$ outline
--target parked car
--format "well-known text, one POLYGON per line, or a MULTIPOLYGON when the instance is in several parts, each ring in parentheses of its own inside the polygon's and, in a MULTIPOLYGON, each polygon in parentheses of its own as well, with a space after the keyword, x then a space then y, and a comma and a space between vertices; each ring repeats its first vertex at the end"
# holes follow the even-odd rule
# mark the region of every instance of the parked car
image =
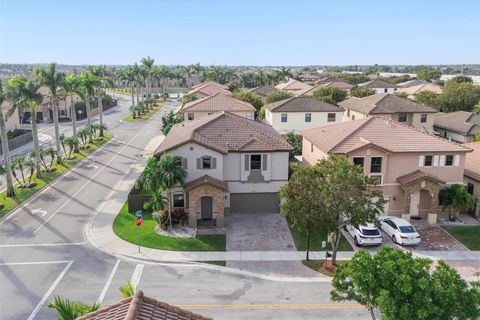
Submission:
POLYGON ((382 237, 379 230, 374 224, 369 223, 366 225, 362 225, 355 227, 350 225, 346 225, 346 230, 352 237, 356 246, 381 245, 382 241, 382 237))
POLYGON ((394 243, 402 245, 418 245, 421 241, 421 236, 411 224, 405 220, 400 218, 394 217, 381 217, 379 220, 381 229, 391 238, 394 243))

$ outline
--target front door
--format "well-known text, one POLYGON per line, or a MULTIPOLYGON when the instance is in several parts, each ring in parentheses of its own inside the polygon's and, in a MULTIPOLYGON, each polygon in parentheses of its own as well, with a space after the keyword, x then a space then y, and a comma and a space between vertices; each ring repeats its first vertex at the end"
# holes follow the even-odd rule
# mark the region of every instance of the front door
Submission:
POLYGON ((413 216, 418 216, 420 199, 420 191, 418 190, 411 194, 410 211, 410 215, 413 216))
POLYGON ((201 200, 201 216, 203 220, 211 220, 213 216, 212 203, 212 197, 202 197, 201 200))

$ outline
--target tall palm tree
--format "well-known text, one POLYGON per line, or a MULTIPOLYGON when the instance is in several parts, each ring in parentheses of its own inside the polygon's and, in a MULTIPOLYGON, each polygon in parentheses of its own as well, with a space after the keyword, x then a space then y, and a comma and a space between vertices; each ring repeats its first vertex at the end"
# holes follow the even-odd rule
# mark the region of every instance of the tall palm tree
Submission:
POLYGON ((149 97, 151 85, 151 80, 154 64, 154 59, 149 57, 145 58, 142 58, 141 61, 143 69, 146 71, 146 76, 147 74, 146 81, 146 96, 149 97))
MULTIPOLYGON (((91 129, 91 115, 90 100, 95 94, 95 90, 100 84, 100 78, 96 76, 89 70, 84 70, 80 75, 80 80, 81 90, 83 93, 83 97, 85 102, 87 117, 87 127, 91 129)), ((92 142, 92 136, 90 133, 89 137, 89 141, 92 142)))
POLYGON ((80 89, 80 81, 78 76, 74 73, 69 73, 66 77, 62 87, 63 87, 65 94, 70 95, 71 108, 70 112, 71 116, 72 124, 73 137, 77 137, 76 112, 74 99, 74 95, 79 93, 80 89))
POLYGON ((461 210, 467 210, 471 209, 475 207, 475 198, 470 194, 466 190, 465 186, 459 184, 455 184, 443 189, 439 192, 439 201, 443 211, 449 209, 449 220, 455 220, 461 210))
POLYGON ((30 79, 23 76, 15 76, 8 80, 7 85, 9 88, 9 93, 15 107, 25 108, 31 112, 31 119, 32 131, 35 153, 35 168, 37 173, 37 177, 41 177, 40 158, 40 149, 38 136, 37 119, 37 111, 44 97, 38 92, 41 86, 39 82, 35 79, 30 79))
POLYGON ((59 155, 61 151, 60 144, 60 135, 58 118, 59 112, 58 108, 59 98, 61 94, 61 90, 65 76, 64 74, 57 71, 55 63, 51 63, 47 68, 37 69, 35 70, 36 74, 40 81, 40 85, 48 87, 50 91, 51 102, 53 107, 53 118, 54 122, 55 134, 56 149, 59 155))
POLYGON ((129 67, 122 72, 122 80, 126 81, 126 84, 130 86, 131 90, 131 93, 132 105, 130 109, 132 112, 132 116, 134 120, 135 118, 135 98, 134 91, 136 79, 136 73, 133 67, 129 67))
POLYGON ((7 90, 3 86, 2 82, 0 82, 0 135, 2 151, 4 158, 4 173, 6 177, 7 189, 7 196, 11 197, 15 195, 13 184, 11 165, 11 161, 9 153, 8 138, 6 128, 5 120, 9 115, 9 111, 4 115, 2 106, 7 99, 7 90))
POLYGON ((106 76, 108 76, 108 71, 106 66, 96 66, 91 68, 92 73, 100 79, 100 84, 96 87, 97 97, 97 102, 99 110, 100 135, 98 136, 103 137, 104 135, 104 131, 103 126, 104 128, 103 115, 103 104, 104 88, 106 88, 107 84, 108 83, 112 84, 111 83, 110 79, 106 76))

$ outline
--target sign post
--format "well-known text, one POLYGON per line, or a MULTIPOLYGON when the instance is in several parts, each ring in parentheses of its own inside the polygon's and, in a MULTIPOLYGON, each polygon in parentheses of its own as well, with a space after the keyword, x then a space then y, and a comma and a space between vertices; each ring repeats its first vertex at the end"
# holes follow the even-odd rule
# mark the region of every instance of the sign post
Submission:
POLYGON ((135 223, 137 227, 137 235, 138 251, 140 254, 140 227, 143 221, 142 211, 137 211, 135 214, 136 218, 136 222, 135 223))

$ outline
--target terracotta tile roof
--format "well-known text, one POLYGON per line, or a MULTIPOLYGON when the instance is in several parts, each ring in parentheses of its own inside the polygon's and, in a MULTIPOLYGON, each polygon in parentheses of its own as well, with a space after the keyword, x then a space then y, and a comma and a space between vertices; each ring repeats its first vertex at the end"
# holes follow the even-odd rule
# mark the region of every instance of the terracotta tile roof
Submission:
POLYGON ((345 90, 350 90, 353 86, 346 82, 339 80, 341 81, 336 81, 324 82, 317 84, 310 88, 307 88, 298 92, 298 95, 313 95, 314 92, 320 88, 325 87, 336 87, 345 90))
POLYGON ((211 320, 211 319, 191 312, 148 297, 144 296, 142 291, 139 290, 131 297, 114 304, 105 306, 94 312, 89 313, 77 319, 78 320, 211 320))
POLYGON ((274 87, 279 90, 295 91, 304 90, 310 88, 311 86, 307 84, 297 80, 291 79, 293 80, 291 80, 287 82, 278 84, 278 85, 274 87))
POLYGON ((277 89, 272 86, 268 85, 262 85, 264 86, 259 86, 248 91, 253 92, 261 96, 265 96, 269 94, 268 93, 275 91, 277 91, 277 89))
POLYGON ((367 88, 373 88, 371 89, 378 88, 397 88, 397 86, 395 85, 379 79, 378 78, 361 84, 359 84, 359 86, 367 88))
POLYGON ((350 109, 365 114, 389 114, 401 112, 435 113, 439 110, 426 106, 422 105, 413 101, 399 97, 398 96, 384 93, 380 93, 361 98, 352 97, 337 104, 346 109, 350 109))
POLYGON ((210 95, 218 93, 223 93, 221 94, 227 95, 231 92, 218 86, 208 83, 197 87, 188 92, 187 95, 194 94, 199 92, 202 93, 206 95, 210 95))
POLYGON ((462 135, 473 135, 477 132, 480 132, 480 114, 476 114, 471 112, 461 111, 455 111, 457 112, 445 113, 441 113, 435 116, 434 123, 434 127, 439 128, 446 129, 458 133, 462 135))
POLYGON ((266 109, 272 112, 343 112, 343 109, 337 106, 330 104, 309 97, 301 96, 289 98, 269 104, 264 105, 266 109))
POLYGON ((345 154, 357 148, 361 139, 369 143, 394 153, 403 152, 470 152, 471 150, 463 145, 445 140, 445 139, 422 132, 414 128, 401 124, 389 119, 374 116, 367 118, 305 130, 301 132, 307 139, 324 152, 345 154))
POLYGON ((332 76, 328 76, 323 78, 322 78, 317 81, 317 84, 323 84, 331 82, 334 82, 343 81, 343 80, 337 77, 332 76))
POLYGON ((472 143, 463 144, 467 147, 473 150, 473 152, 467 154, 465 160, 465 175, 469 176, 480 181, 480 142, 470 142, 472 143))
POLYGON ((185 184, 184 185, 184 189, 185 191, 189 191, 196 188, 197 187, 206 184, 214 186, 225 191, 228 191, 228 183, 224 181, 222 181, 208 175, 203 175, 205 176, 196 179, 185 184))
POLYGON ((227 112, 218 112, 192 121, 185 121, 174 126, 155 152, 157 156, 172 149, 189 142, 194 142, 224 154, 231 152, 265 151, 269 152, 282 151, 290 151, 292 148, 284 138, 274 130, 271 126, 227 112))
POLYGON ((439 178, 432 175, 426 173, 420 170, 416 170, 408 174, 401 176, 398 177, 397 180, 400 184, 408 184, 419 180, 428 179, 433 180, 443 185, 446 182, 439 178))
POLYGON ((232 98, 221 93, 215 93, 215 94, 196 100, 190 102, 185 105, 181 110, 181 112, 185 112, 189 111, 194 112, 216 112, 220 111, 239 112, 255 112, 256 108, 249 103, 232 98))
POLYGON ((442 87, 439 85, 427 82, 428 83, 424 83, 414 86, 407 87, 398 89, 397 92, 401 93, 405 93, 409 95, 414 95, 419 93, 423 91, 431 91, 435 93, 440 94, 442 93, 442 87))
POLYGON ((221 84, 214 81, 207 81, 198 84, 194 86, 192 86, 192 89, 195 89, 206 85, 210 85, 215 86, 222 89, 228 90, 228 86, 227 88, 226 86, 221 84))

